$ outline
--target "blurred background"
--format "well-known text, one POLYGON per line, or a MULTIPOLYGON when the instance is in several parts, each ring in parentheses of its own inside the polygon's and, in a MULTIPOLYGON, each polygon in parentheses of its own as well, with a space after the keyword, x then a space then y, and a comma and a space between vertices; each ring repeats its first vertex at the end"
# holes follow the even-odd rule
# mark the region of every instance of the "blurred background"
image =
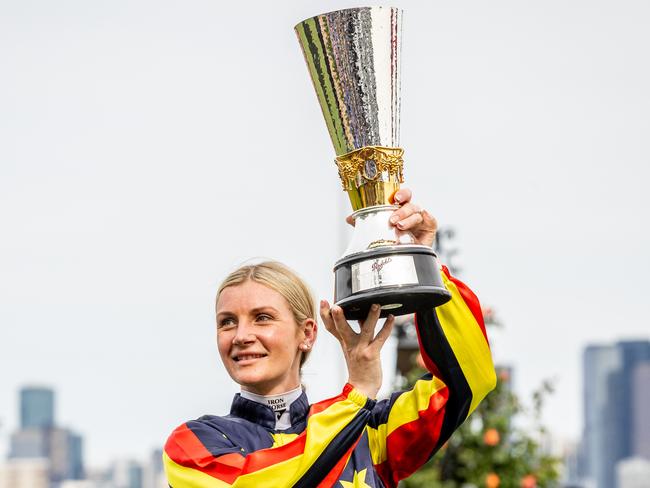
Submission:
MULTIPOLYGON (((0 0, 0 486, 152 488, 162 486, 160 450, 173 427, 205 413, 225 414, 237 389, 220 365, 215 345, 214 296, 218 283, 231 270, 251 258, 276 258, 297 270, 321 299, 333 296, 332 267, 350 236, 343 219, 351 211, 333 163, 334 152, 292 26, 323 11, 364 5, 340 1, 233 2, 144 0, 84 1, 0 0)), ((650 233, 648 228, 650 132, 650 4, 641 0, 402 2, 390 3, 405 9, 402 55, 402 142, 405 152, 405 177, 418 202, 436 216, 443 230, 439 243, 442 257, 477 294, 495 324, 490 338, 496 363, 507 369, 511 387, 525 403, 543 383, 551 386, 541 417, 547 430, 538 444, 563 462, 558 485, 602 488, 647 486, 650 474, 650 328, 647 317, 650 233)), ((335 395, 347 379, 339 348, 323 329, 304 376, 311 402, 335 395)), ((396 368, 396 360, 408 347, 408 322, 385 349, 386 392, 407 373, 396 368)))

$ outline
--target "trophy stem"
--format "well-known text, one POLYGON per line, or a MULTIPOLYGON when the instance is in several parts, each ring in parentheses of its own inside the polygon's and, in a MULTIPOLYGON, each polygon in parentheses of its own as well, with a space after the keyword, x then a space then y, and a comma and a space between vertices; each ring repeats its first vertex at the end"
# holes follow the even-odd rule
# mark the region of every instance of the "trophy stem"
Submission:
POLYGON ((389 219, 391 215, 400 206, 394 205, 376 205, 358 210, 352 214, 355 224, 354 230, 351 241, 343 254, 343 257, 353 254, 370 250, 382 246, 389 246, 399 244, 413 244, 414 240, 411 234, 407 232, 400 231, 395 227, 390 224, 389 219))

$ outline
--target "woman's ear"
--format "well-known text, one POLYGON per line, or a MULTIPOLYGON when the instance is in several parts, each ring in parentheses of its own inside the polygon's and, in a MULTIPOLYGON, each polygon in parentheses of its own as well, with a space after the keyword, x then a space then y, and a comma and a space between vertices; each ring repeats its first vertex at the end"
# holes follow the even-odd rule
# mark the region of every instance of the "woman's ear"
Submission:
POLYGON ((304 336, 303 343, 309 347, 307 348, 311 348, 314 344, 316 340, 318 331, 318 326, 317 322, 313 319, 307 318, 303 323, 303 332, 304 336))

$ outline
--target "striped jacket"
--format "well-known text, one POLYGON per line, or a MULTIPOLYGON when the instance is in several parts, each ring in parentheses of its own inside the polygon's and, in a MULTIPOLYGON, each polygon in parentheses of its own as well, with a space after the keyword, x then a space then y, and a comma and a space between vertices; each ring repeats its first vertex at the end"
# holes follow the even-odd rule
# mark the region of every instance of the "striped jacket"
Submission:
POLYGON ((443 280, 453 299, 443 306, 415 314, 421 354, 429 372, 418 380, 412 389, 395 393, 383 401, 371 400, 348 384, 340 395, 309 406, 305 393, 290 406, 291 428, 285 431, 275 431, 275 414, 270 408, 236 395, 229 415, 222 417, 209 415, 183 424, 173 431, 165 446, 163 457, 169 485, 174 488, 269 487, 396 487, 399 480, 409 476, 433 455, 495 385, 496 379, 478 298, 463 283, 452 277, 443 267, 443 280))

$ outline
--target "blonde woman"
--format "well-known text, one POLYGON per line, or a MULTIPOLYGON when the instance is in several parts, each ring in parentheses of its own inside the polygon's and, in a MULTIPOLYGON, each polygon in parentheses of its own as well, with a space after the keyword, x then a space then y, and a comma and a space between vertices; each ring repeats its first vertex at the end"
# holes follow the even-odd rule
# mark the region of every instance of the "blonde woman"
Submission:
MULTIPOLYGON (((311 406, 300 386, 300 369, 317 340, 318 326, 313 298, 304 282, 287 267, 274 261, 241 267, 229 275, 219 287, 216 301, 217 343, 220 357, 229 375, 241 386, 241 392, 234 397, 230 414, 223 416, 207 415, 185 423, 173 431, 165 445, 164 462, 169 483, 172 488, 217 487, 396 487, 399 480, 409 476, 433 455, 495 385, 495 375, 478 300, 470 290, 443 267, 443 280, 453 299, 442 306, 415 314, 421 354, 429 372, 410 390, 393 393, 387 400, 375 400, 382 381, 380 350, 391 333, 395 318, 390 315, 375 336, 380 307, 374 305, 357 334, 348 324, 341 309, 321 300, 319 312, 325 328, 339 340, 350 375, 340 394, 311 406)), ((432 246, 437 222, 411 202, 411 191, 402 188, 394 197, 399 206, 390 221, 401 230, 411 232, 418 243, 432 246)))

